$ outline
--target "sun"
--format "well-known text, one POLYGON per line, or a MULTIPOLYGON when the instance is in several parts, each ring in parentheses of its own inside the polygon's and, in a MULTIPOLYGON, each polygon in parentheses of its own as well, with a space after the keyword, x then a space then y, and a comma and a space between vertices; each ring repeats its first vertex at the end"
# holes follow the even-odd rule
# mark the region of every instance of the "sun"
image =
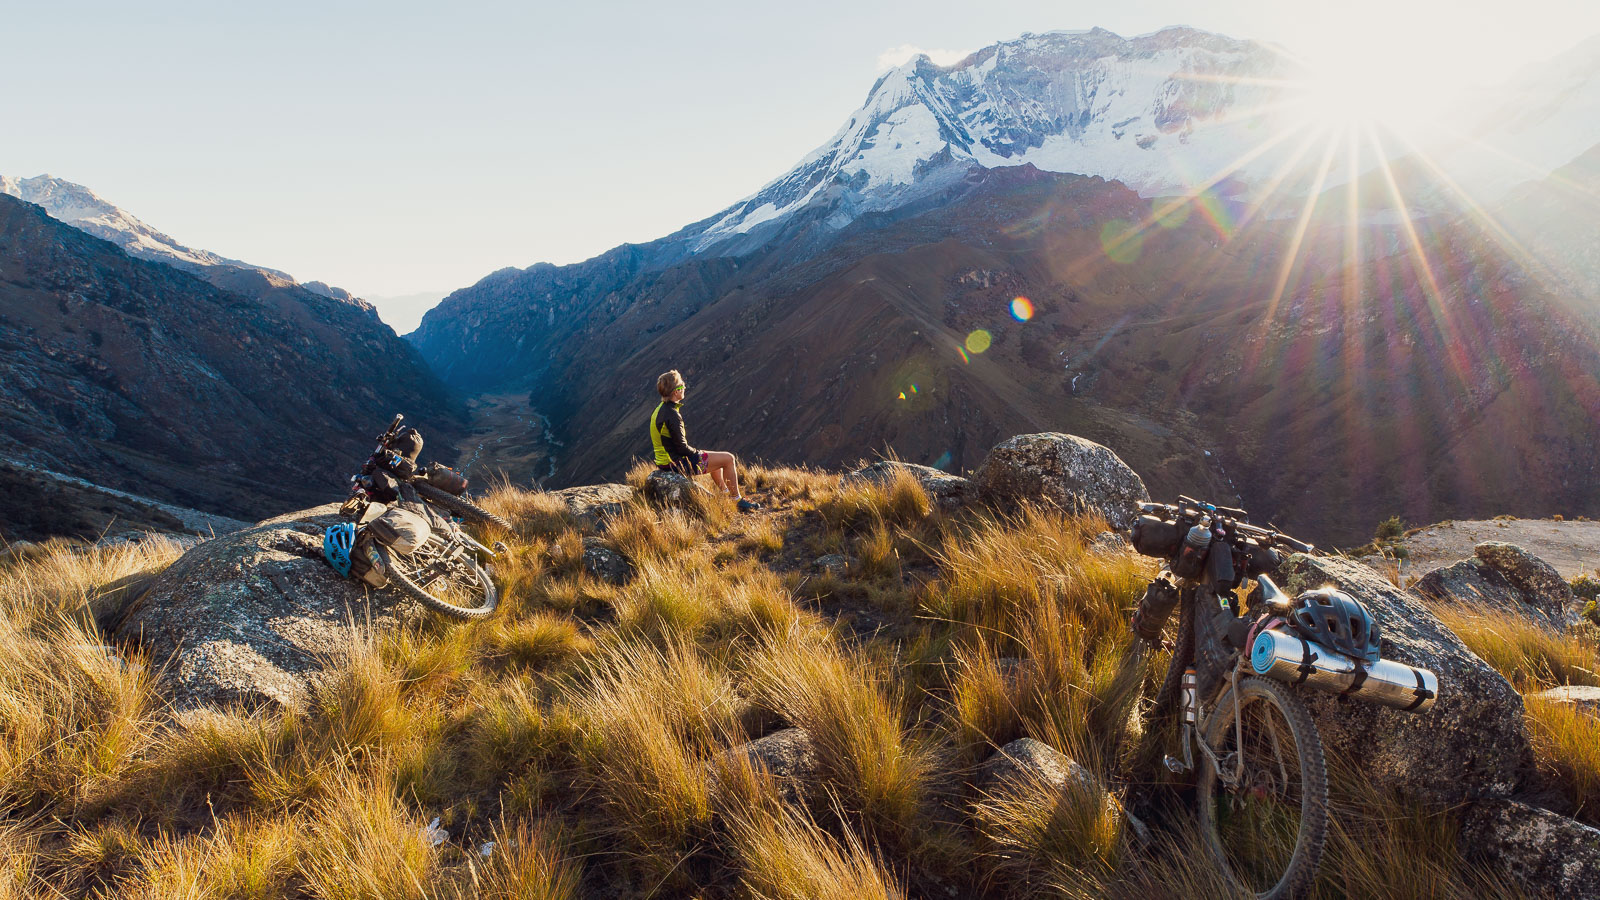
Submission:
POLYGON ((1431 59, 1416 52, 1386 52, 1343 43, 1300 58, 1304 78, 1296 84, 1295 96, 1302 116, 1319 125, 1335 129, 1343 127, 1375 128, 1421 138, 1438 131, 1466 100, 1461 79, 1450 76, 1455 68, 1442 59, 1431 59))

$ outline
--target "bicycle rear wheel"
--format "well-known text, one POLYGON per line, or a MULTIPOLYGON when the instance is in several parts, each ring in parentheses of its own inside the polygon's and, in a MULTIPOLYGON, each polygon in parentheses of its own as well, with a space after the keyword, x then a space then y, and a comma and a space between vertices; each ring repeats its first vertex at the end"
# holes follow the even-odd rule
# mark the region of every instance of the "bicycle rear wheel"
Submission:
POLYGON ((508 521, 485 510, 463 496, 457 496, 424 481, 419 480, 412 483, 420 496, 428 502, 441 506, 464 519, 497 526, 509 531, 513 528, 508 521))
POLYGON ((1248 676, 1237 683, 1241 726, 1236 732, 1233 689, 1226 690, 1205 723, 1206 740, 1231 774, 1235 752, 1244 751, 1244 771, 1235 788, 1228 787, 1209 760, 1201 762, 1197 790, 1201 831, 1213 860, 1241 892, 1262 900, 1281 900, 1304 897, 1311 889, 1322 852, 1327 822, 1327 777, 1320 736, 1305 704, 1282 683, 1248 676))

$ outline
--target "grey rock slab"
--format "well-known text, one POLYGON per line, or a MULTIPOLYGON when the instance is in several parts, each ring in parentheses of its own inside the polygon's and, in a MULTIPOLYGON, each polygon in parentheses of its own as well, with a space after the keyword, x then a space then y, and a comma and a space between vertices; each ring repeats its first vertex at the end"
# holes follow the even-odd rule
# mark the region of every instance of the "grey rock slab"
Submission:
POLYGON ((879 460, 842 476, 843 483, 862 482, 888 483, 893 480, 898 471, 909 472, 922 486, 936 506, 947 511, 960 506, 967 498, 970 487, 969 479, 928 466, 891 460, 879 460))
POLYGON ((813 794, 820 782, 820 762, 810 733, 792 726, 727 750, 728 755, 744 754, 755 768, 773 777, 778 784, 781 796, 788 802, 801 802, 813 794))
POLYGON ((373 591, 358 581, 339 576, 322 558, 321 541, 325 527, 340 521, 335 503, 271 519, 197 545, 164 570, 131 607, 116 630, 117 637, 144 645, 177 709, 227 705, 296 707, 303 705, 331 662, 338 660, 350 646, 350 628, 388 629, 419 613, 418 606, 395 591, 373 591))
POLYGON ((825 555, 814 560, 813 567, 820 571, 841 577, 847 574, 854 560, 843 554, 834 553, 825 555))
POLYGON ((1094 773, 1065 754, 1038 740, 1026 737, 1012 741, 999 749, 978 768, 973 785, 983 796, 995 798, 1017 793, 1036 783, 1043 783, 1063 792, 1072 790, 1103 796, 1114 806, 1140 841, 1149 841, 1149 830, 1143 822, 1124 809, 1105 789, 1102 783, 1094 773))
POLYGON ((596 531, 603 530, 609 520, 621 514, 634 496, 634 490, 630 485, 611 483, 579 486, 550 492, 564 501, 574 518, 585 528, 596 531))
POLYGON ((1523 699, 1504 678, 1474 653, 1414 595, 1399 590, 1370 567, 1350 559, 1295 554, 1286 561, 1282 569, 1288 594, 1329 585, 1345 590, 1364 603, 1380 624, 1382 657, 1433 671, 1438 679, 1438 697, 1431 709, 1417 714, 1352 699, 1342 702, 1333 694, 1302 688, 1296 692, 1308 703, 1329 753, 1344 755, 1377 783, 1434 809, 1471 799, 1508 796, 1519 787, 1533 760, 1523 716, 1523 699))
POLYGON ((1052 505, 1071 512, 1100 514, 1114 529, 1128 529, 1139 514, 1138 503, 1150 500, 1142 479, 1109 448, 1070 434, 1049 432, 1011 437, 994 447, 973 477, 973 488, 982 501, 997 507, 1023 502, 1052 505))
POLYGON ((1464 853, 1478 858, 1533 896, 1579 900, 1600 899, 1600 831, 1566 816, 1511 800, 1480 801, 1469 806, 1463 816, 1460 844, 1464 853))
POLYGON ((689 478, 675 471, 657 471, 650 474, 646 480, 642 493, 647 502, 659 507, 684 508, 694 502, 694 492, 707 490, 689 478))

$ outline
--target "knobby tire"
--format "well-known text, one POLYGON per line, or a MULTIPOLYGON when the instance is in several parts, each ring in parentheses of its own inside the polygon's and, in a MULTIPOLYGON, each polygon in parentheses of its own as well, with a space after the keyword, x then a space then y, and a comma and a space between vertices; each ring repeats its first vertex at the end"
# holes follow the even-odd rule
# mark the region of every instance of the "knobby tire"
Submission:
POLYGON ((413 483, 419 495, 428 501, 449 510, 464 519, 495 525, 508 531, 512 530, 511 524, 506 520, 483 509, 464 497, 459 497, 424 481, 418 480, 413 483))
POLYGON ((483 590, 483 603, 475 608, 458 606, 433 595, 416 583, 405 570, 408 560, 397 554, 390 553, 387 570, 390 578, 403 592, 428 608, 449 617, 468 621, 486 618, 496 610, 498 599, 497 590, 488 572, 476 560, 471 563, 472 569, 483 590))
MULTIPOLYGON (((1227 838, 1219 832, 1218 804, 1220 777, 1208 759, 1200 762, 1196 797, 1202 834, 1214 862, 1236 887, 1259 900, 1297 900, 1311 893, 1326 836, 1328 795, 1326 768, 1322 744, 1315 722, 1304 702, 1285 684, 1253 676, 1242 678, 1238 683, 1246 744, 1250 744, 1252 733, 1251 706, 1264 703, 1287 724, 1299 775, 1300 813, 1298 832, 1294 848, 1280 878, 1264 890, 1243 881, 1228 860, 1227 838)), ((1205 725, 1207 742, 1217 751, 1232 745, 1235 734, 1232 687, 1225 689, 1205 725)), ((1242 790, 1230 797, 1229 803, 1265 805, 1261 798, 1251 799, 1252 791, 1242 790)))

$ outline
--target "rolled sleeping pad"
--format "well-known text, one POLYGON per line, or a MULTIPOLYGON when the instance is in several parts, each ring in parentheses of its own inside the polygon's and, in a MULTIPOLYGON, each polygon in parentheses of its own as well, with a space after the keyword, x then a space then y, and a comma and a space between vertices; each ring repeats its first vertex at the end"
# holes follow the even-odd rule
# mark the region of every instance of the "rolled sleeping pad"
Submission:
POLYGON ((1251 666, 1256 674, 1290 684, 1302 684, 1311 688, 1407 711, 1425 711, 1435 703, 1438 687, 1436 675, 1432 671, 1389 660, 1366 664, 1285 631, 1270 629, 1259 633, 1251 647, 1251 666))

